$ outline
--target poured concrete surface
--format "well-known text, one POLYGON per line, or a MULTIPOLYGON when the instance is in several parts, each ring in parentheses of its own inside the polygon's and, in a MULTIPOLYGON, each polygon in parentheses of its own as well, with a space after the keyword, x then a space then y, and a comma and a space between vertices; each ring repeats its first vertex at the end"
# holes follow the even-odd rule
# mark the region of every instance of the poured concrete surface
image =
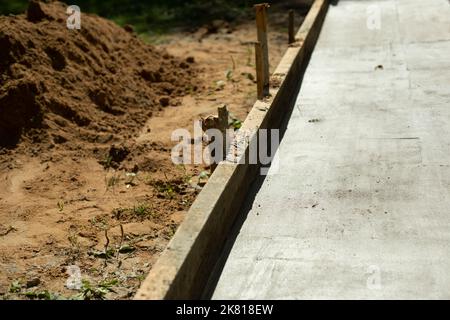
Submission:
POLYGON ((229 255, 214 293, 213 299, 381 299, 450 298, 450 5, 448 0, 409 0, 359 1, 339 1, 338 6, 331 6, 304 79, 299 97, 278 152, 280 160, 278 168, 272 167, 256 196, 229 255), (382 27, 378 30, 369 30, 366 25, 367 15, 379 9, 382 27))

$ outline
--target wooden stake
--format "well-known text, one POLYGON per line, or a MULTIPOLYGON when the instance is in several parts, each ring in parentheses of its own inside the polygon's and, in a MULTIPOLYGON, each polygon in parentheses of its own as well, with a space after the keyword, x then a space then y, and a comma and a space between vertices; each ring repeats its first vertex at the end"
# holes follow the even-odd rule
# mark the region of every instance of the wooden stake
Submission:
POLYGON ((223 140, 222 143, 223 148, 222 153, 222 160, 226 159, 226 156, 228 151, 227 144, 227 133, 228 125, 229 113, 225 104, 223 107, 219 107, 218 110, 218 125, 220 132, 221 130, 223 140))
MULTIPOLYGON (((218 116, 209 117, 205 119, 202 119, 202 128, 205 132, 209 129, 217 129, 221 131, 222 137, 222 155, 221 159, 216 159, 216 153, 215 155, 216 149, 213 155, 213 150, 210 149, 211 156, 216 160, 225 160, 227 155, 228 150, 227 139, 227 132, 228 126, 229 112, 226 105, 222 105, 224 106, 218 108, 218 116)), ((210 167, 211 173, 212 174, 219 163, 213 162, 210 167)), ((211 137, 208 137, 209 142, 212 142, 211 137)), ((211 148, 211 144, 208 146, 211 148)))
POLYGON ((262 99, 264 98, 264 81, 263 76, 264 78, 263 61, 263 53, 261 45, 258 41, 255 44, 255 65, 256 69, 257 91, 257 99, 261 100, 262 99))
MULTIPOLYGON (((267 13, 266 9, 269 7, 269 3, 263 3, 255 5, 256 16, 257 36, 258 42, 260 43, 262 56, 262 72, 261 76, 262 82, 262 96, 269 96, 269 76, 270 78, 269 69, 268 41, 267 38, 267 13)), ((259 96, 258 99, 262 99, 259 96)), ((258 53, 255 54, 258 55, 258 53)))
POLYGON ((294 10, 289 10, 289 44, 291 44, 295 42, 294 25, 294 10))

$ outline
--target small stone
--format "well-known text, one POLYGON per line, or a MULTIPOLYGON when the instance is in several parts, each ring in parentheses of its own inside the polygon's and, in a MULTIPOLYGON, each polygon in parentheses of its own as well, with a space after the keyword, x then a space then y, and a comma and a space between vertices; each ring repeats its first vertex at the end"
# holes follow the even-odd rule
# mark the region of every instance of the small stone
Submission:
POLYGON ((26 284, 26 288, 29 288, 37 286, 41 283, 39 282, 41 282, 39 278, 33 278, 29 280, 27 280, 26 284))
POLYGON ((159 101, 161 106, 165 107, 169 105, 170 104, 170 100, 169 97, 161 97, 159 101))

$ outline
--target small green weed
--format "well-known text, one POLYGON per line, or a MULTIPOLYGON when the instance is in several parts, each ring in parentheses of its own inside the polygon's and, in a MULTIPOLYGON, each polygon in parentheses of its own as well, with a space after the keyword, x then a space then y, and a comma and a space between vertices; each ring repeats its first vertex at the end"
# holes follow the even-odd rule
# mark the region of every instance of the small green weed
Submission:
POLYGON ((81 293, 77 295, 73 298, 84 300, 104 300, 107 294, 111 292, 116 293, 112 287, 118 284, 118 280, 116 279, 101 282, 97 285, 92 285, 88 280, 84 279, 82 281, 81 293))

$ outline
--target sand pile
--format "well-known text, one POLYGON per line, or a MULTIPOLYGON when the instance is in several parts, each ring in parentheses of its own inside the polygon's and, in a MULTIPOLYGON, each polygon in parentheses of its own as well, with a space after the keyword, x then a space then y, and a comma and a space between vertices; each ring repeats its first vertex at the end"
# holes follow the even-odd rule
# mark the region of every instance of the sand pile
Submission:
POLYGON ((69 30, 66 25, 66 5, 58 2, 46 3, 31 1, 27 13, 16 16, 0 16, 0 146, 15 146, 21 139, 25 142, 55 144, 69 142, 76 143, 93 142, 108 143, 117 135, 130 137, 137 132, 154 111, 177 103, 177 98, 197 89, 193 80, 196 74, 192 58, 178 59, 143 42, 133 34, 130 28, 121 28, 112 22, 94 15, 81 13, 81 30, 69 30))

